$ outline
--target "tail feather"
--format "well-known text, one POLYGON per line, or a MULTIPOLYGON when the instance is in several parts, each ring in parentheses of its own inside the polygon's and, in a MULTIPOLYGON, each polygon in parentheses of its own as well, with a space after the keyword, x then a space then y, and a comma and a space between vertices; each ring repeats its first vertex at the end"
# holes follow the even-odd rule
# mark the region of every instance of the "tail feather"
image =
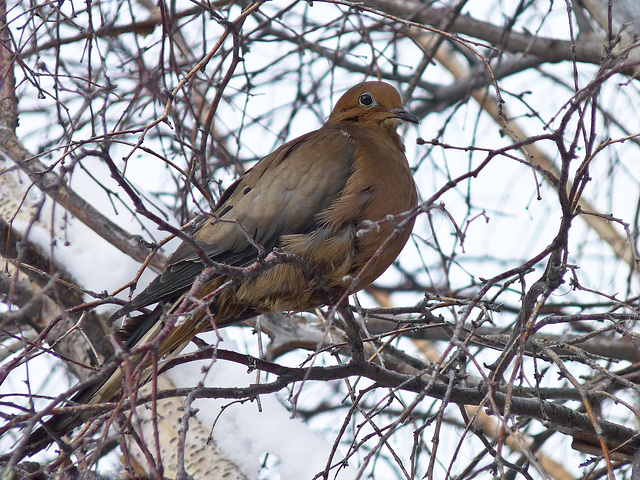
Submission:
MULTIPOLYGON (((159 304, 152 312, 129 319, 115 335, 122 342, 125 349, 130 349, 148 344, 154 341, 165 325, 161 318, 166 314, 171 314, 181 302, 177 301, 168 313, 164 304, 159 304)), ((30 434, 27 447, 23 452, 24 456, 30 456, 45 448, 91 418, 93 414, 83 411, 55 415, 30 434)), ((158 347, 158 357, 165 363, 180 353, 190 342, 194 336, 213 327, 215 323, 203 321, 204 313, 197 313, 179 319, 177 323, 158 347)), ((68 403, 71 405, 92 405, 112 401, 121 394, 123 382, 123 369, 115 363, 111 371, 106 373, 106 379, 97 385, 91 385, 77 392, 68 403)), ((216 319, 215 327, 225 327, 242 321, 258 314, 254 309, 247 309, 230 318, 216 319)), ((142 385, 150 379, 153 370, 147 365, 142 365, 143 370, 138 377, 138 385, 142 385)), ((128 357, 128 362, 135 368, 140 368, 145 352, 128 357)))
MULTIPOLYGON (((25 447, 20 453, 22 458, 26 456, 31 456, 46 448, 54 442, 62 443, 62 437, 83 423, 91 417, 91 414, 85 411, 69 412, 56 414, 47 420, 30 434, 25 447)), ((90 385, 78 391, 68 402, 70 406, 92 403, 99 403, 90 401, 108 380, 97 385, 90 385)), ((114 366, 109 377, 110 379, 118 369, 114 366)), ((10 457, 11 453, 4 457, 10 457)))

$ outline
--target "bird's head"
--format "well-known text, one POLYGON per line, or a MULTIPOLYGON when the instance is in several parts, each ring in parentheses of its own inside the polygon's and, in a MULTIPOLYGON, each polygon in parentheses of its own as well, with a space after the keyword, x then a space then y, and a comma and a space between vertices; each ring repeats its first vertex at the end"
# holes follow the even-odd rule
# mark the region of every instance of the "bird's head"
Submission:
POLYGON ((375 127, 383 126, 393 130, 403 121, 407 121, 418 124, 418 119, 403 108, 401 97, 398 91, 392 86, 386 83, 377 81, 371 81, 358 84, 343 94, 336 104, 327 124, 334 125, 346 122, 356 122, 362 125, 369 125, 375 127))

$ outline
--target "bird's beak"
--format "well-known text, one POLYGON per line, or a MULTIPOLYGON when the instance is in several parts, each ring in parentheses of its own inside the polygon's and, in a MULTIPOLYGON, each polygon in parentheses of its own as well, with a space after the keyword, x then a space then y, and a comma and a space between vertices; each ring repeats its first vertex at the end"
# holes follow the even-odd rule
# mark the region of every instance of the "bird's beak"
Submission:
POLYGON ((399 107, 397 108, 389 109, 388 111, 393 114, 394 117, 399 119, 417 124, 419 123, 418 118, 412 114, 406 111, 404 108, 399 107))

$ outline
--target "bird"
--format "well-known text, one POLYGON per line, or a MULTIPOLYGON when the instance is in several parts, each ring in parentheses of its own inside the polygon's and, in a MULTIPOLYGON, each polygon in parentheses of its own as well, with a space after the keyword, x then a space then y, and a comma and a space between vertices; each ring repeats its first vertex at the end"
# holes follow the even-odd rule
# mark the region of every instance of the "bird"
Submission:
MULTIPOLYGON (((354 293, 368 286, 393 263, 409 239, 415 218, 408 215, 403 223, 392 219, 418 206, 418 193, 397 127, 403 122, 418 123, 418 119, 404 108, 398 90, 386 82, 368 81, 356 85, 341 95, 323 126, 284 144, 255 164, 227 188, 211 212, 191 232, 193 242, 184 241, 168 259, 163 271, 140 293, 111 316, 110 323, 124 316, 125 322, 118 334, 127 350, 152 342, 165 327, 167 317, 175 320, 158 347, 158 358, 167 358, 178 353, 200 332, 234 324, 262 313, 307 311, 330 303, 341 295, 354 293), (300 259, 301 263, 281 263, 250 276, 238 278, 214 272, 201 278, 206 265, 202 253, 218 264, 246 268, 273 251, 283 251, 300 259), (184 308, 194 293, 198 299, 207 299, 205 306, 184 308), (202 280, 195 290, 193 286, 198 279, 202 280), (152 311, 145 309, 156 304, 152 311)), ((53 417, 32 433, 26 452, 30 454, 48 445, 82 421, 81 415, 60 414, 53 417)), ((122 371, 117 365, 105 381, 79 391, 72 399, 71 404, 95 404, 115 399, 122 391, 122 371)), ((134 365, 143 359, 141 353, 130 362, 134 365)))

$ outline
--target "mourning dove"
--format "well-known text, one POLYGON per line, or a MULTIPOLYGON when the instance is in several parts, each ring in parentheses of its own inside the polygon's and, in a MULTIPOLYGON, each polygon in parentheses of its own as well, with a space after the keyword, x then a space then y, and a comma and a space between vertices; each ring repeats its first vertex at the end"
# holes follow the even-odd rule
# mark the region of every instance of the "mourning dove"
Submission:
MULTIPOLYGON (((246 268, 276 249, 296 255, 309 268, 285 262, 238 281, 220 274, 212 275, 194 292, 197 298, 206 299, 206 306, 192 304, 185 310, 185 303, 189 303, 188 293, 205 268, 199 252, 188 242, 183 242, 170 257, 164 270, 147 288, 112 316, 113 320, 157 303, 155 310, 129 319, 120 334, 128 349, 154 341, 169 318, 176 322, 159 345, 159 356, 165 358, 178 353, 200 332, 229 325, 258 314, 272 312, 300 312, 326 304, 346 293, 353 293, 368 286, 388 268, 402 250, 411 232, 414 220, 406 221, 402 229, 391 217, 408 211, 417 205, 418 197, 401 138, 395 130, 402 121, 418 123, 418 119, 403 108, 400 93, 389 84, 374 81, 357 84, 339 99, 328 120, 321 128, 286 143, 261 160, 227 189, 210 215, 195 230, 191 237, 213 262, 246 268)), ((122 372, 115 366, 111 376, 101 384, 81 391, 73 398, 74 402, 94 404, 114 399, 122 390, 122 372)), ((32 435, 32 451, 68 430, 77 420, 68 415, 55 417, 32 435)), ((135 365, 143 359, 140 354, 129 360, 135 365)))

